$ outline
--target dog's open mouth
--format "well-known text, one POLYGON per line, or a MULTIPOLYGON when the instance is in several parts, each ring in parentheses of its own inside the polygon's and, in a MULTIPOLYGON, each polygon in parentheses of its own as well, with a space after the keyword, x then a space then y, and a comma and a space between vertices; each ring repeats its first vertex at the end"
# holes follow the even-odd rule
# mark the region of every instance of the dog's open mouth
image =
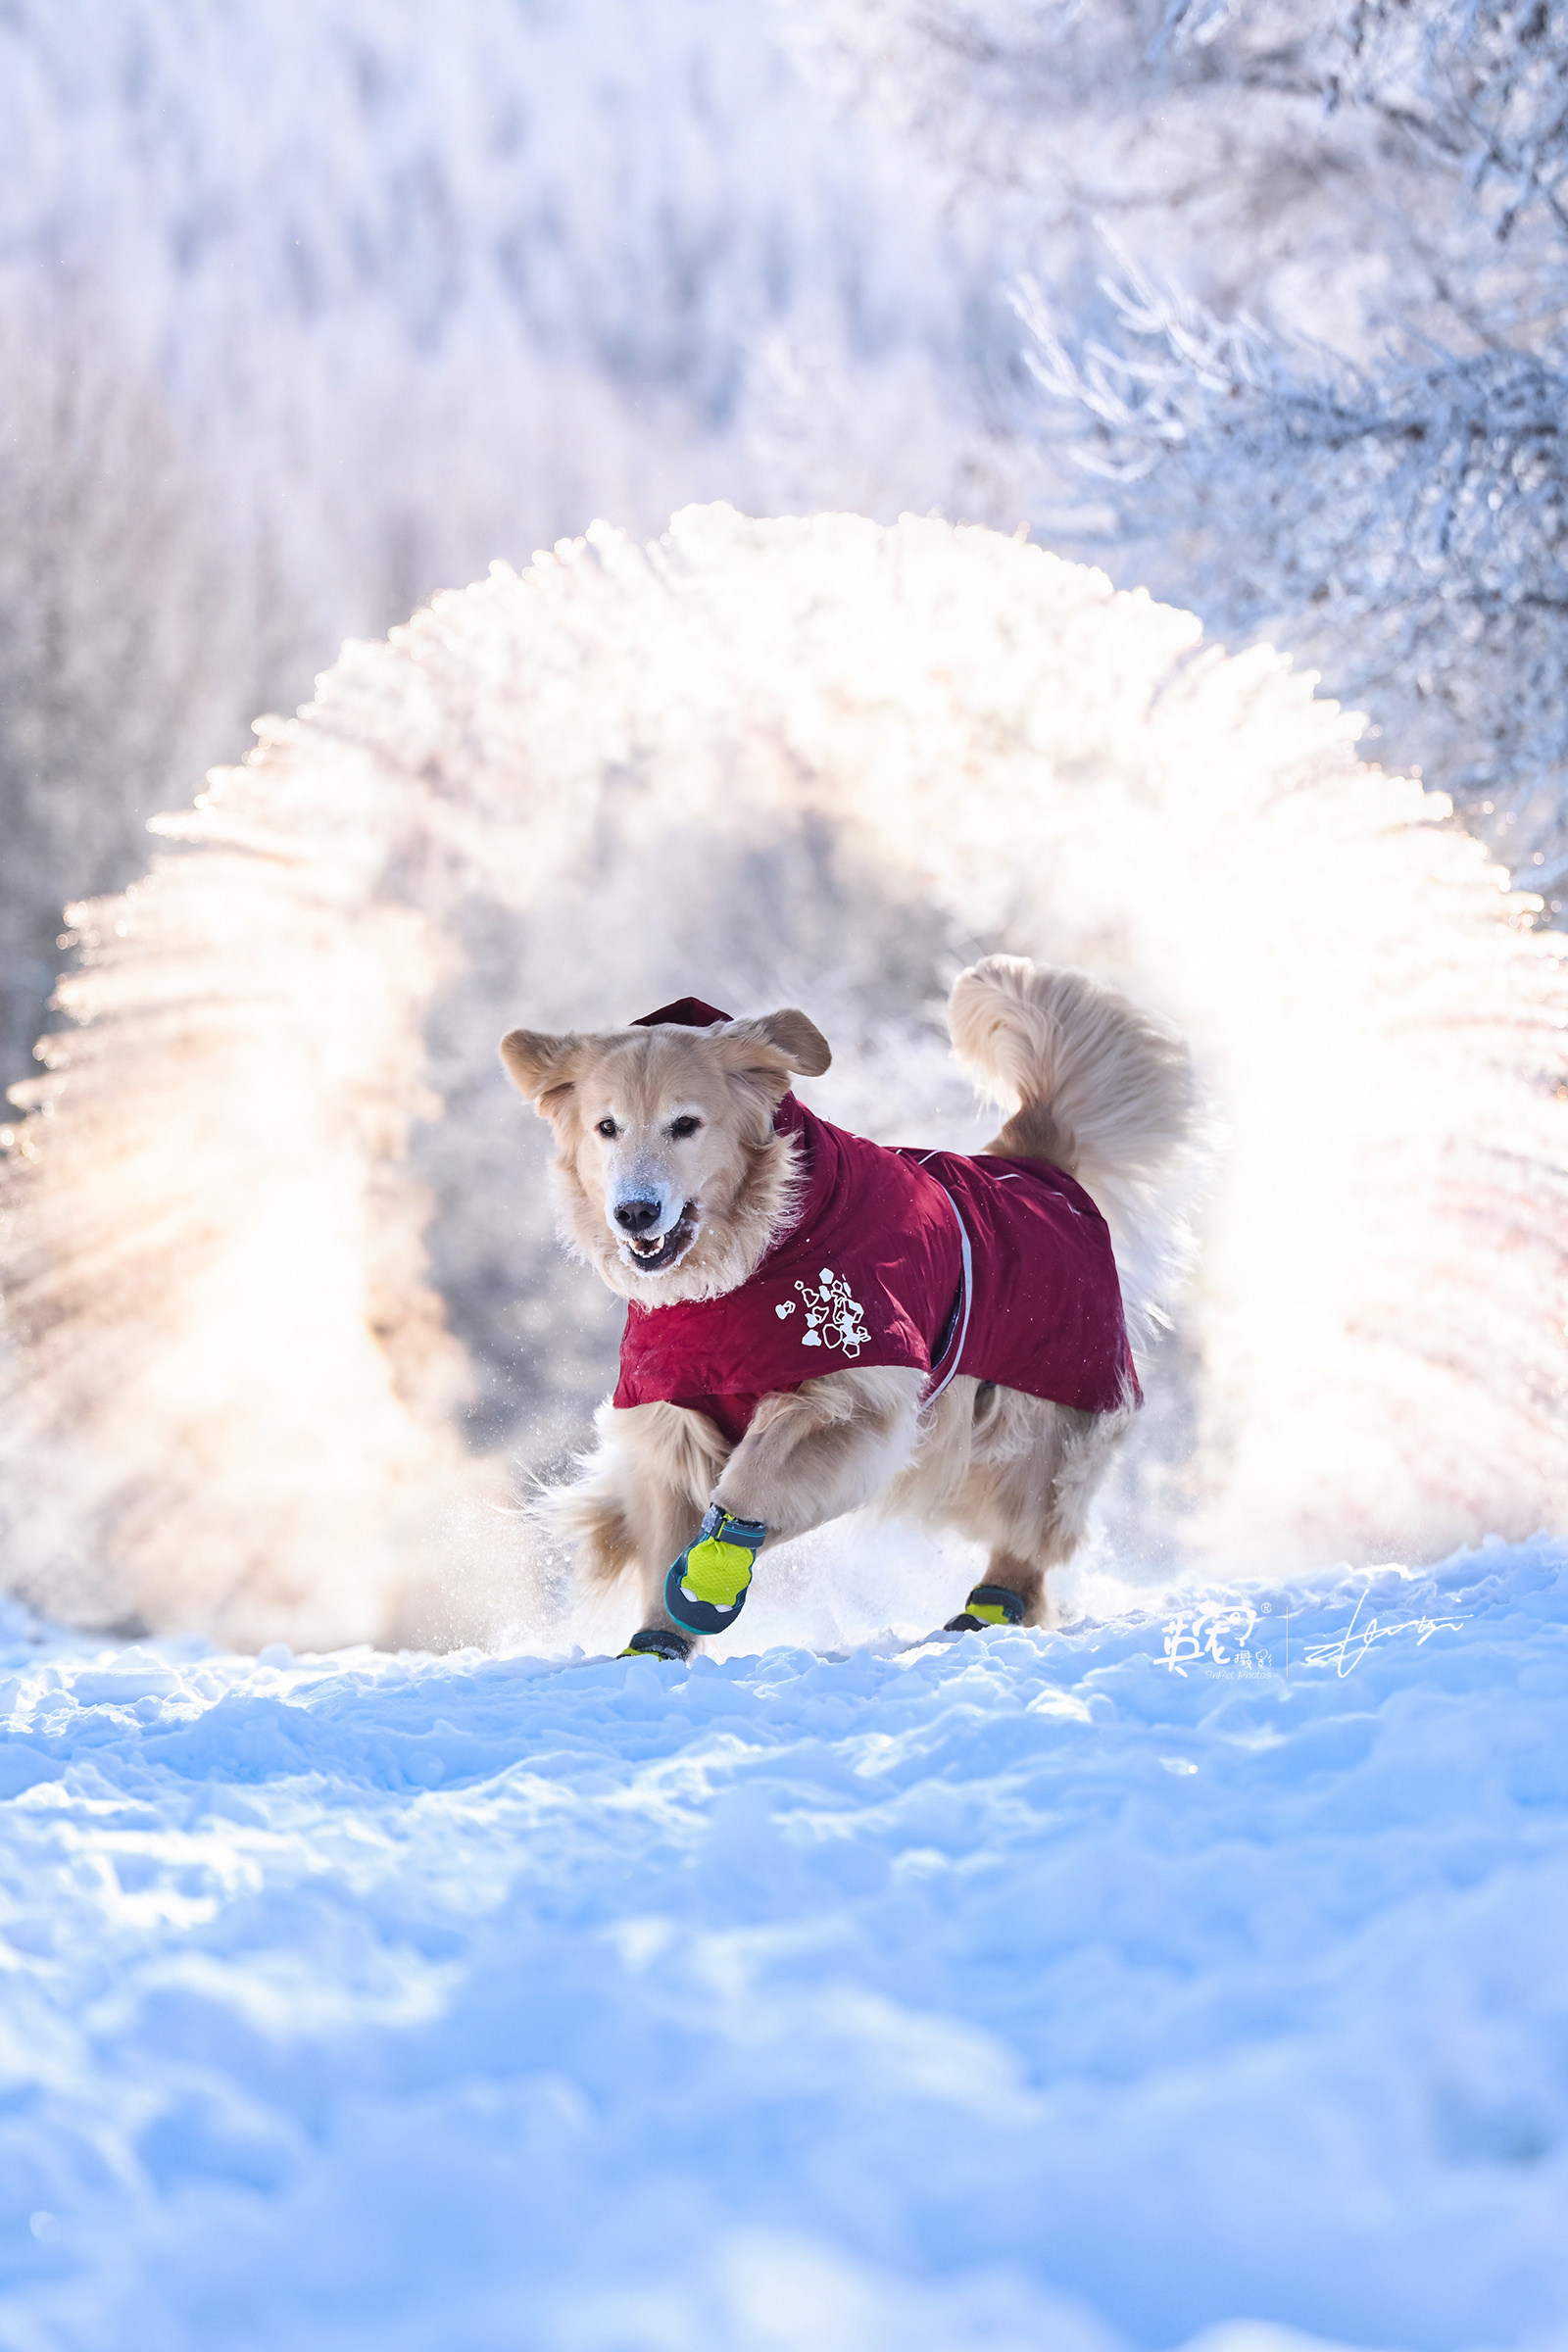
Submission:
POLYGON ((698 1222, 695 1202, 688 1201, 675 1224, 661 1236, 627 1237, 622 1244, 622 1254, 639 1273, 652 1274, 667 1270, 683 1256, 696 1236, 698 1222))

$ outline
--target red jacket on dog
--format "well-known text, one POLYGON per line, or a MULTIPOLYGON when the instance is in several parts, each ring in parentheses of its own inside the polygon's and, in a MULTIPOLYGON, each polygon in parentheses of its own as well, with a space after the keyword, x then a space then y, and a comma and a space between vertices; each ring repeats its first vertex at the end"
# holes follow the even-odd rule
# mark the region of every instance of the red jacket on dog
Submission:
MULTIPOLYGON (((742 1286, 718 1298, 651 1308, 629 1304, 614 1406, 668 1401, 706 1413, 733 1443, 745 1434, 761 1396, 849 1364, 915 1368, 932 1376, 932 1396, 958 1373, 1097 1414, 1141 1402, 1108 1231, 1090 1196, 1065 1172, 1044 1161, 886 1149, 833 1126, 786 1094, 774 1118, 775 1132, 796 1135, 804 1186, 798 1214, 742 1286)), ((731 1017, 688 998, 637 1023, 705 1026, 731 1017)))

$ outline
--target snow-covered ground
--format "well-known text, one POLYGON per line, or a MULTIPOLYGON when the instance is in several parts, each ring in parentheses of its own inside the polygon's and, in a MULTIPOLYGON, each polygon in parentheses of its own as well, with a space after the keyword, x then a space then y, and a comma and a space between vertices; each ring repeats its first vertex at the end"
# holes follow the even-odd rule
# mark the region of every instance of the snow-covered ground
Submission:
POLYGON ((670 1671, 648 1662, 522 1654, 231 1656, 176 1641, 115 1649, 9 1618, 1 1676, 5 1909, 2 2342, 8 2352, 337 2352, 683 2351, 683 2347, 1106 2352, 1115 2345, 1282 2352, 1306 2340, 1437 2352, 1568 2343, 1568 1547, 1543 1540, 1461 1554, 1430 1574, 1387 1569, 1148 1605, 1103 1582, 1072 1630, 873 1642, 832 1655, 781 1643, 670 1671))

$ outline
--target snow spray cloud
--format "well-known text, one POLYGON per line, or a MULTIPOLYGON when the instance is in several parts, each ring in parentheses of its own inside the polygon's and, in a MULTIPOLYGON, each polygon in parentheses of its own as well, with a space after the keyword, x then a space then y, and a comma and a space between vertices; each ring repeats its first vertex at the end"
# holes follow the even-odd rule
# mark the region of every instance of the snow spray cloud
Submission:
POLYGON ((1355 726, 1268 651, 1227 661, 1188 615, 987 530, 834 516, 757 523, 713 507, 684 512, 651 549, 608 527, 433 605, 382 644, 350 644, 298 719, 261 721, 259 750, 158 830, 184 844, 124 897, 73 909, 81 955, 62 1000, 78 1026, 49 1040, 6 1163, 4 1447, 12 1581, 56 1613, 299 1642, 474 1632, 529 1566, 496 1535, 517 1469, 575 1441, 612 1378, 617 1309, 551 1243, 542 1135, 503 1081, 494 1047, 506 1025, 606 1025, 691 990, 739 1008, 803 1002, 840 1055, 812 1100, 883 1139, 975 1146, 988 1132, 948 1057, 939 998, 958 960, 994 948, 1090 967, 1189 1029, 1224 1134, 1200 1248, 1110 1523, 1121 1561, 1434 1553, 1490 1530, 1512 1536, 1564 1516, 1568 992, 1552 940, 1421 787, 1357 763, 1355 726))

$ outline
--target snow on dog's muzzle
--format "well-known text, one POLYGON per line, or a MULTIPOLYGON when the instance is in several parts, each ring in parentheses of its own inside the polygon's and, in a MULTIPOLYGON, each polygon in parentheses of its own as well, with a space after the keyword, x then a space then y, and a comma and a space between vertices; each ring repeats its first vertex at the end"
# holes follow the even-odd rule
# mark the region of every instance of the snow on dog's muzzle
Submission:
POLYGON ((671 1197, 665 1185, 649 1186, 645 1178, 643 1185, 619 1187, 607 1208, 609 1222, 619 1239, 623 1260, 642 1272, 660 1272, 674 1263, 693 1240, 697 1227, 696 1203, 671 1197))

